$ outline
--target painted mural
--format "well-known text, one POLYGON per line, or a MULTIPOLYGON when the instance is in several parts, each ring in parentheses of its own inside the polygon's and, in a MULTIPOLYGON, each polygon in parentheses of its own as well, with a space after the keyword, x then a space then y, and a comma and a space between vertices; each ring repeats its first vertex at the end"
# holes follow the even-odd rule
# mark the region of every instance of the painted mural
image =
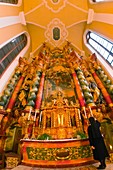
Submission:
POLYGON ((67 62, 66 64, 65 59, 61 58, 60 57, 60 62, 59 59, 55 58, 56 59, 55 66, 54 65, 47 71, 45 87, 46 91, 47 92, 43 93, 47 95, 45 97, 47 102, 52 102, 50 101, 56 98, 57 100, 57 95, 58 91, 61 91, 63 93, 63 97, 68 99, 69 104, 72 101, 74 104, 76 101, 76 97, 75 93, 73 80, 71 74, 69 72, 69 68, 67 66, 67 62))

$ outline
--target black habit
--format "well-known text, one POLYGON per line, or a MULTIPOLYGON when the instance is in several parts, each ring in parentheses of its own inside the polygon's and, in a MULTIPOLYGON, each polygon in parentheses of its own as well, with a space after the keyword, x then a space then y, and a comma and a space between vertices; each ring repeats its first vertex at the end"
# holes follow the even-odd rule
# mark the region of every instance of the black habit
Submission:
POLYGON ((90 118, 93 118, 91 121, 91 119, 89 118, 91 125, 89 125, 88 130, 88 134, 89 138, 90 146, 94 146, 96 148, 94 149, 93 150, 93 156, 95 160, 100 160, 98 161, 105 159, 105 157, 109 157, 109 155, 105 145, 104 140, 101 134, 100 129, 100 124, 97 120, 93 120, 95 118, 92 117, 90 118))

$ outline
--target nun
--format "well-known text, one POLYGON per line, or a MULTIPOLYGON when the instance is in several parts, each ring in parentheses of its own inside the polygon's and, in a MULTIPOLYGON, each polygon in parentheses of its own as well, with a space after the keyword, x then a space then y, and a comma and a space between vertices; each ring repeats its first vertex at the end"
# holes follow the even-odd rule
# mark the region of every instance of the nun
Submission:
POLYGON ((105 158, 110 156, 109 155, 109 154, 105 145, 105 143, 103 137, 101 133, 100 128, 101 126, 99 121, 98 123, 98 121, 93 118, 95 117, 90 117, 89 119, 89 123, 90 123, 88 127, 88 132, 89 142, 92 149, 93 153, 94 160, 98 160, 100 163, 99 167, 96 168, 99 169, 105 169, 106 167, 105 158))

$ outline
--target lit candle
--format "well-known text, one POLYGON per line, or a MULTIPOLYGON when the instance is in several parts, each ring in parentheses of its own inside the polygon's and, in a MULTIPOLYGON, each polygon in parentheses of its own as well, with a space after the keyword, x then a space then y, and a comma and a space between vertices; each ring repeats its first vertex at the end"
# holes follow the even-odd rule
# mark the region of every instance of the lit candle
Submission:
POLYGON ((36 117, 37 113, 35 110, 34 121, 36 121, 36 117))
POLYGON ((112 148, 112 145, 109 145, 110 150, 112 150, 113 146, 112 148))
POLYGON ((93 115, 90 105, 89 108, 91 117, 93 117, 93 115))
POLYGON ((81 116, 80 111, 81 110, 77 109, 78 110, 78 114, 79 120, 81 120, 81 116))
POLYGON ((28 120, 30 120, 31 112, 32 109, 30 107, 29 115, 28 116, 28 120))
POLYGON ((86 112, 85 107, 83 107, 84 112, 86 119, 87 117, 87 116, 86 112))
POLYGON ((42 110, 40 113, 40 117, 39 122, 41 122, 42 116, 42 110))

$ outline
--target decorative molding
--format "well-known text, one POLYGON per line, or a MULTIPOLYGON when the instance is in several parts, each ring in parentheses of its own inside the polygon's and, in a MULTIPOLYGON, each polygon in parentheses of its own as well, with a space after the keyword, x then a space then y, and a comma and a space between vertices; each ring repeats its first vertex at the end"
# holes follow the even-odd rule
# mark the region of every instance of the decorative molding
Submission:
POLYGON ((20 16, 10 16, 8 17, 1 17, 0 20, 0 28, 2 28, 12 25, 16 24, 21 23, 20 16))
POLYGON ((21 23, 21 24, 26 25, 26 22, 24 12, 20 12, 19 15, 21 23))
POLYGON ((27 21, 26 22, 27 24, 31 24, 39 27, 43 29, 46 29, 46 27, 33 22, 27 21))
POLYGON ((12 25, 20 23, 24 25, 26 25, 26 20, 25 19, 24 12, 23 11, 19 13, 19 16, 12 16, 4 17, 0 17, 0 28, 2 28, 12 25))
POLYGON ((81 11, 85 13, 88 13, 88 11, 81 8, 67 1, 67 5, 68 4, 73 7, 76 8, 76 9, 81 11))
POLYGON ((27 15, 33 12, 39 8, 44 5, 43 1, 42 3, 31 10, 24 14, 27 15))
POLYGON ((89 9, 88 14, 87 24, 91 24, 93 21, 97 21, 102 22, 113 25, 113 14, 101 13, 94 13, 94 10, 93 9, 89 9))
POLYGON ((66 26, 66 28, 70 28, 83 22, 86 22, 88 20, 84 19, 86 20, 82 20, 74 23, 68 26, 66 26))
POLYGON ((18 4, 16 5, 21 6, 22 4, 22 0, 18 0, 18 4))
POLYGON ((45 32, 45 37, 47 38, 47 42, 51 43, 53 46, 57 46, 57 47, 61 45, 66 39, 67 35, 68 37, 68 32, 65 27, 65 26, 58 18, 54 18, 47 26, 47 30, 45 32), (58 27, 60 30, 60 39, 58 40, 54 40, 53 37, 53 31, 54 27, 58 27))
POLYGON ((87 24, 91 24, 93 20, 94 16, 94 10, 93 9, 89 9, 88 14, 87 24))
POLYGON ((59 12, 66 6, 67 0, 61 0, 63 1, 59 0, 58 3, 53 3, 53 1, 51 0, 52 1, 43 0, 44 3, 46 7, 54 13, 58 13, 59 12))
POLYGON ((113 14, 99 13, 94 13, 94 17, 93 20, 96 21, 102 22, 113 25, 113 14))

